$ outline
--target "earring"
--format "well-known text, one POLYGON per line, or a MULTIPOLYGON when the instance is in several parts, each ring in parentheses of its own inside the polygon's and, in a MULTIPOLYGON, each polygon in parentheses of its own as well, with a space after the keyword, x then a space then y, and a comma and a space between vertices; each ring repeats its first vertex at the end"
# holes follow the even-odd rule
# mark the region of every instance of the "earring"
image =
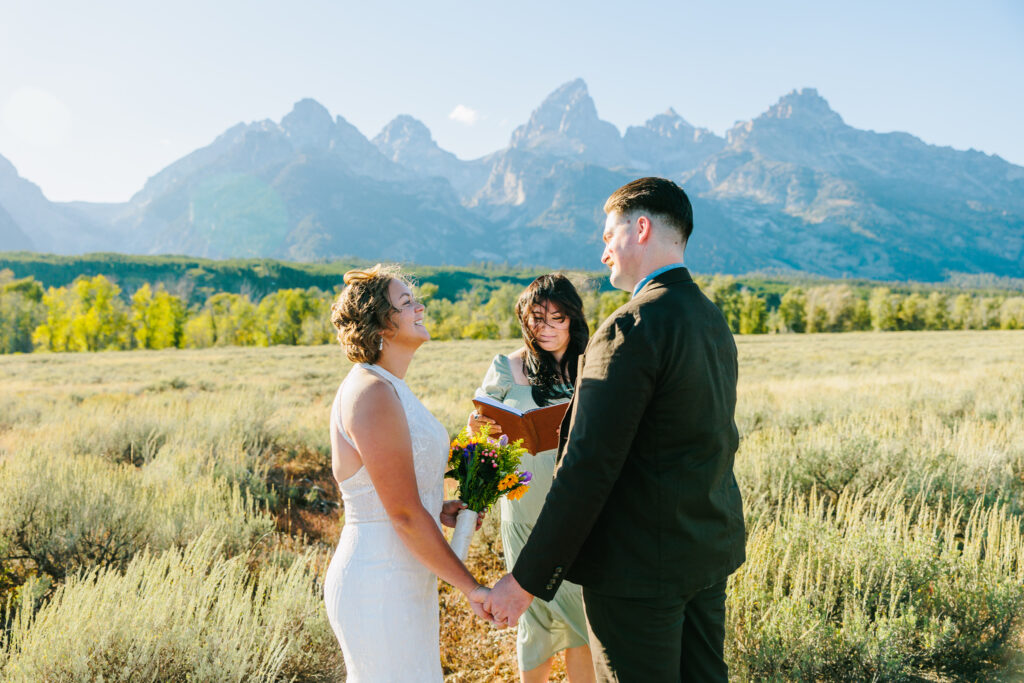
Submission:
POLYGON ((382 334, 379 341, 378 349, 379 351, 383 349, 384 340, 382 334))

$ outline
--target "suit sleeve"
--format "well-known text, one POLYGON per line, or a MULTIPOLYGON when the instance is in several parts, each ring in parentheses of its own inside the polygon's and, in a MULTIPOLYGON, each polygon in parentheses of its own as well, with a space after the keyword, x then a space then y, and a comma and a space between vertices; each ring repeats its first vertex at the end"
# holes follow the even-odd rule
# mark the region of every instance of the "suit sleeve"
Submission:
POLYGON ((652 346, 632 313, 625 313, 601 326, 588 348, 574 403, 572 421, 562 460, 537 522, 511 573, 521 586, 535 596, 548 600, 552 598, 602 511, 617 480, 630 449, 640 421, 654 393, 657 359, 652 346))

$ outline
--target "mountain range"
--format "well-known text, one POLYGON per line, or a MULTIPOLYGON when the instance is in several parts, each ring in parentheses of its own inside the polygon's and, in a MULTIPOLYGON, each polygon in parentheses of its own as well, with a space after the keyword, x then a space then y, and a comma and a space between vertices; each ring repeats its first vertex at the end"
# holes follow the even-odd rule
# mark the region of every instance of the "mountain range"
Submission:
POLYGON ((349 257, 440 265, 490 261, 572 268, 599 268, 603 200, 618 187, 643 174, 669 177, 686 189, 694 205, 695 228, 687 252, 687 264, 699 272, 802 271, 826 276, 935 281, 955 272, 1024 275, 1024 170, 994 155, 930 145, 907 133, 879 133, 852 128, 813 88, 790 92, 755 119, 738 123, 723 136, 692 125, 672 108, 622 132, 601 118, 583 80, 574 80, 553 91, 512 134, 507 147, 479 159, 463 160, 437 146, 425 124, 408 115, 397 116, 372 140, 312 99, 301 100, 280 120, 239 124, 156 174, 126 204, 53 203, 0 156, 0 251, 171 253, 210 257, 268 257, 307 261, 349 257))

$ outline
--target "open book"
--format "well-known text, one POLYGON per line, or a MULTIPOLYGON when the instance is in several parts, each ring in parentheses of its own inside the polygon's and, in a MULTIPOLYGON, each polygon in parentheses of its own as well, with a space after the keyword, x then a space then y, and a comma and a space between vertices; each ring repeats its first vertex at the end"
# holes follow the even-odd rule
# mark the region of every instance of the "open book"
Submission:
POLYGON ((507 435, 510 441, 523 440, 523 447, 533 454, 556 448, 558 444, 558 430, 569 404, 568 402, 523 411, 516 409, 488 396, 484 395, 473 398, 473 402, 478 413, 492 419, 501 426, 503 433, 507 435))

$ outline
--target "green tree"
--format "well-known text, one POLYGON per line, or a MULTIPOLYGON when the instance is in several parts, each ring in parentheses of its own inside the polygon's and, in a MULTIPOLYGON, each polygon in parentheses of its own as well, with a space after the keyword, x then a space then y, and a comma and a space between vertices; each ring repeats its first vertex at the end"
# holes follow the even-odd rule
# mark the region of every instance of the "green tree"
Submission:
POLYGON ((0 271, 0 353, 31 352, 33 348, 33 334, 37 327, 42 324, 45 318, 45 308, 42 302, 44 293, 41 285, 32 278, 16 280, 8 276, 11 270, 0 271))
POLYGON ((955 329, 971 329, 972 314, 974 303, 970 295, 964 293, 957 296, 954 302, 950 320, 951 327, 955 329))
POLYGON ((303 320, 299 344, 304 345, 319 345, 332 343, 336 338, 336 331, 331 321, 331 310, 332 300, 327 293, 321 293, 313 298, 311 313, 303 320))
POLYGON ((871 318, 868 302, 864 298, 857 297, 849 329, 852 331, 864 331, 872 329, 871 318))
POLYGON ((802 333, 806 331, 805 309, 806 305, 806 298, 804 290, 799 287, 793 287, 785 292, 781 299, 778 310, 782 331, 787 332, 802 333))
POLYGON ((805 300, 806 332, 842 332, 857 329, 858 321, 858 304, 860 300, 849 285, 830 285, 811 288, 806 292, 805 300))
POLYGON ((489 299, 483 308, 482 315, 484 319, 497 326, 497 336, 488 338, 518 338, 521 333, 521 327, 515 313, 515 305, 523 288, 513 284, 506 283, 490 293, 489 299))
POLYGON ((726 320, 731 330, 735 333, 739 331, 740 307, 740 296, 739 287, 734 278, 730 276, 715 276, 707 287, 706 294, 711 301, 719 308, 726 320))
POLYGON ((416 289, 416 296, 425 306, 435 298, 440 287, 434 283, 427 282, 417 286, 416 289))
POLYGON ((499 325, 494 321, 482 317, 473 320, 462 329, 460 333, 461 338, 472 339, 497 339, 501 338, 499 325))
POLYGON ((767 312, 764 300, 749 290, 744 290, 740 295, 739 334, 762 334, 767 332, 767 312))
POLYGON ((1000 328, 1006 330, 1017 330, 1024 329, 1024 297, 1009 297, 1004 300, 1000 309, 1000 328))
POLYGON ((942 330, 949 329, 950 324, 949 305, 947 296, 940 292, 934 291, 929 294, 924 306, 924 323, 925 329, 932 330, 942 330))
POLYGON ((630 293, 619 290, 601 293, 599 301, 597 327, 599 327, 605 320, 630 299, 630 293))
POLYGON ((297 345, 302 338, 304 322, 307 318, 317 316, 321 310, 317 303, 317 294, 309 290, 295 289, 281 289, 261 299, 257 312, 267 343, 273 345, 297 345))
POLYGON ((73 295, 71 317, 71 331, 68 350, 89 351, 124 349, 130 346, 130 330, 128 322, 127 307, 120 297, 121 288, 102 275, 98 275, 92 278, 80 278, 73 283, 71 290, 73 295))
POLYGON ((926 325, 925 319, 926 305, 926 300, 919 293, 915 292, 904 298, 900 304, 897 316, 899 329, 904 330, 924 330, 926 325))
POLYGON ((184 346, 199 348, 211 346, 250 346, 267 344, 267 337, 260 324, 257 308, 247 296, 229 293, 218 293, 208 299, 202 311, 186 323, 184 329, 184 346))
POLYGON ((120 298, 120 288, 101 274, 92 278, 81 277, 68 288, 50 288, 43 296, 43 303, 46 308, 45 322, 37 328, 33 336, 33 342, 39 348, 55 351, 91 351, 129 348, 130 342, 130 331, 126 306, 120 298))
POLYGON ((877 331, 898 330, 898 321, 897 314, 899 310, 900 297, 885 287, 879 287, 872 290, 868 303, 872 328, 877 331))
POLYGON ((971 325, 972 328, 981 330, 992 329, 998 329, 1000 322, 1000 309, 1002 305, 1002 299, 997 297, 983 297, 975 300, 972 308, 971 325))
POLYGON ((64 287, 57 288, 49 287, 41 300, 45 310, 44 320, 33 333, 33 343, 35 348, 43 350, 61 352, 69 350, 68 345, 71 329, 71 308, 68 289, 64 287))
POLYGON ((131 321, 135 343, 138 348, 149 349, 160 349, 177 347, 181 345, 186 317, 186 307, 181 299, 168 293, 161 286, 154 292, 147 282, 131 298, 131 321))

